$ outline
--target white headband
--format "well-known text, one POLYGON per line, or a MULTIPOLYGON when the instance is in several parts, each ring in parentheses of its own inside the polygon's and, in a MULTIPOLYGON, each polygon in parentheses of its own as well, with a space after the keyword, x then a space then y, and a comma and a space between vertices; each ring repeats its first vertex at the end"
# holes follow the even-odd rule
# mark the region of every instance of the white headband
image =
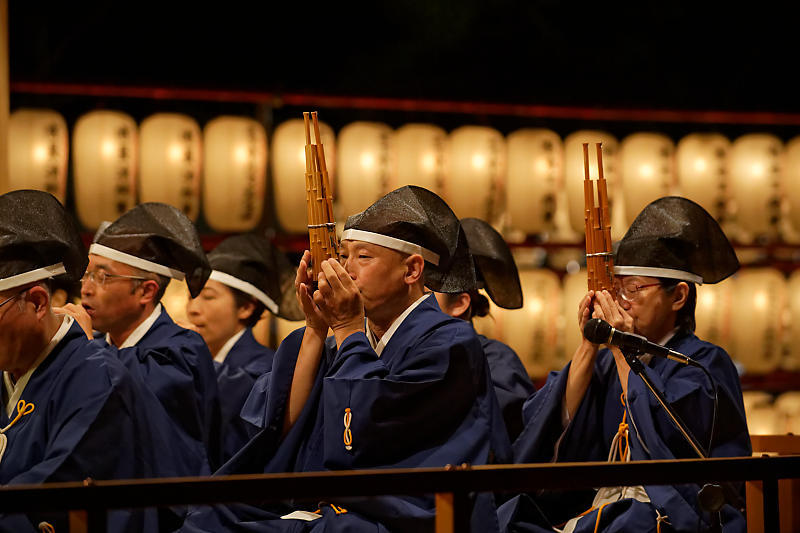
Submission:
POLYGON ((420 254, 426 261, 438 267, 440 256, 432 251, 414 243, 395 238, 382 234, 355 229, 346 229, 342 235, 342 240, 352 240, 365 242, 374 244, 409 254, 420 254))
POLYGON ((0 291, 18 287, 29 283, 38 281, 66 273, 67 272, 62 262, 49 266, 36 269, 6 278, 0 279, 0 291))
POLYGON ((209 279, 213 280, 246 293, 254 297, 264 304, 273 314, 278 314, 278 305, 267 295, 255 286, 250 283, 223 272, 213 269, 209 279))
POLYGON ((185 279, 185 274, 179 271, 117 250, 94 242, 90 247, 88 253, 98 255, 146 271, 155 273, 181 281, 185 279))
POLYGON ((703 284, 703 277, 687 272, 675 269, 653 267, 633 266, 618 266, 614 265, 614 274, 619 275, 635 275, 653 277, 659 277, 693 282, 699 284, 703 284))

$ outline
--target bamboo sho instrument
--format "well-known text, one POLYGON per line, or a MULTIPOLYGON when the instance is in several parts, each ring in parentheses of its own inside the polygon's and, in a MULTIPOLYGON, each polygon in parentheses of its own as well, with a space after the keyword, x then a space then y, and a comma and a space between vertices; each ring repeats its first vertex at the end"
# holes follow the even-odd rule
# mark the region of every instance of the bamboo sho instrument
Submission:
POLYGON ((305 131, 305 157, 306 167, 305 176, 309 241, 312 258, 312 280, 315 288, 318 276, 321 270, 320 265, 326 259, 338 257, 338 243, 332 205, 332 196, 323 145, 321 141, 317 112, 303 112, 305 131), (312 126, 316 143, 312 143, 311 134, 312 126))
POLYGON ((583 153, 585 177, 584 182, 585 215, 585 235, 586 257, 588 280, 588 289, 594 291, 607 290, 614 294, 613 258, 611 234, 610 216, 606 181, 603 170, 601 143, 595 143, 596 151, 598 175, 597 184, 597 196, 595 196, 594 184, 590 176, 589 153, 589 143, 583 143, 583 153))

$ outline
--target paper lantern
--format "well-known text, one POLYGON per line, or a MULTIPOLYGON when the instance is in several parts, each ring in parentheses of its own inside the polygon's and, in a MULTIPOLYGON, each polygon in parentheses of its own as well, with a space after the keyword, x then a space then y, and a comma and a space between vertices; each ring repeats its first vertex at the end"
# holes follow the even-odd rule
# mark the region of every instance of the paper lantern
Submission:
POLYGON ((191 298, 185 281, 173 279, 171 279, 160 302, 171 318, 179 325, 183 327, 187 327, 191 324, 188 318, 187 306, 191 298))
POLYGON ((497 204, 505 199, 503 194, 506 169, 506 147, 504 138, 498 131, 488 127, 472 126, 464 126, 452 131, 449 138, 447 162, 449 166, 449 174, 445 182, 443 197, 459 218, 474 217, 491 222, 500 212, 502 206, 497 204))
POLYGON ((731 317, 734 311, 738 309, 734 304, 736 278, 729 278, 719 284, 697 285, 697 300, 695 312, 696 326, 695 334, 701 339, 726 348, 731 346, 731 317))
POLYGON ((64 203, 66 196, 66 187, 68 156, 68 131, 65 119, 58 112, 45 109, 20 109, 10 115, 8 125, 9 185, 11 190, 22 189, 34 189, 49 192, 64 203))
POLYGON ((783 426, 780 413, 772 406, 766 407, 756 407, 747 413, 747 424, 750 435, 773 435, 782 433, 783 426))
POLYGON ((780 272, 773 268, 747 269, 738 274, 735 280, 734 299, 737 308, 731 317, 731 340, 729 353, 744 366, 747 373, 762 374, 775 370, 780 363, 782 355, 783 315, 787 305, 786 297, 787 293, 786 280, 780 272))
POLYGON ((790 140, 785 147, 783 167, 782 168, 783 174, 781 180, 782 191, 788 207, 787 218, 795 232, 800 232, 800 135, 790 140))
POLYGON ((782 418, 783 427, 779 433, 790 432, 796 435, 800 432, 800 392, 794 391, 790 391, 781 394, 775 399, 774 406, 776 410, 782 418))
POLYGON ((551 370, 557 367, 560 362, 558 348, 558 323, 560 319, 558 311, 561 305, 561 286, 556 274, 546 269, 520 270, 524 301, 523 308, 515 310, 502 309, 498 314, 497 338, 514 349, 522 361, 531 377, 536 378, 544 377, 551 370))
POLYGON ((267 149, 265 128, 250 117, 221 116, 209 122, 204 129, 204 177, 202 191, 205 221, 217 232, 243 232, 253 229, 261 219, 264 205, 267 149))
POLYGON ((132 117, 119 111, 91 111, 79 118, 75 125, 73 135, 73 168, 77 213, 82 225, 94 230, 104 221, 113 221, 135 205, 135 179, 137 171, 138 153, 138 129, 132 117))
POLYGON ((570 360, 583 339, 578 320, 578 309, 581 301, 588 293, 586 269, 577 272, 565 275, 562 281, 562 304, 560 309, 562 320, 560 325, 562 352, 563 356, 562 367, 570 360))
POLYGON ((392 130, 386 124, 371 122, 354 122, 342 128, 339 134, 338 146, 337 169, 339 181, 335 190, 338 200, 338 208, 343 220, 349 216, 362 211, 388 192, 391 178, 393 150, 392 141, 392 130))
MULTIPOLYGON (((274 204, 278 221, 283 230, 293 233, 307 233, 307 216, 305 178, 305 131, 303 119, 291 119, 279 125, 275 130, 272 141, 271 158, 274 204)), ((323 122, 319 122, 321 139, 324 149, 331 187, 335 190, 336 147, 334 133, 330 126, 323 122)), ((312 130, 312 142, 316 142, 313 138, 312 130)))
POLYGON ((800 270, 795 270, 789 277, 787 283, 787 308, 785 346, 786 358, 783 360, 781 365, 784 369, 792 371, 800 371, 800 270))
POLYGON ((444 187, 446 173, 445 154, 447 142, 447 135, 444 130, 436 126, 428 124, 406 124, 393 133, 393 143, 395 151, 395 171, 390 174, 390 182, 388 186, 388 191, 407 185, 417 185, 441 195, 444 187))
POLYGON ((199 214, 200 204, 200 182, 202 159, 202 139, 200 127, 193 118, 185 115, 169 113, 159 113, 146 118, 140 125, 140 168, 139 181, 141 202, 162 202, 176 207, 181 210, 192 220, 196 220, 199 214))
POLYGON ((675 148, 673 142, 664 135, 652 133, 634 133, 625 138, 621 145, 621 171, 622 185, 625 191, 625 203, 626 219, 632 221, 647 204, 661 197, 670 195, 675 182, 674 159, 675 148))
POLYGON ((728 155, 730 148, 730 141, 722 135, 713 133, 695 133, 688 135, 681 139, 677 146, 676 153, 676 164, 678 184, 681 195, 698 203, 717 219, 721 220, 725 213, 726 196, 725 190, 728 167, 728 155))
POLYGON ((557 193, 563 183, 563 144, 560 137, 554 132, 546 129, 521 129, 510 134, 507 139, 508 163, 506 194, 506 204, 512 227, 528 234, 534 234, 552 230, 557 204, 557 193))
POLYGON ((590 143, 590 177, 595 181, 598 176, 594 145, 598 142, 602 142, 604 176, 607 181, 613 240, 620 240, 627 230, 630 220, 626 219, 624 205, 625 192, 622 188, 619 174, 618 157, 619 147, 617 139, 606 132, 586 130, 581 130, 573 133, 566 137, 564 143, 564 187, 567 197, 567 204, 570 226, 573 231, 583 236, 585 232, 584 213, 585 208, 583 187, 584 175, 583 143, 590 143))
POLYGON ((777 228, 780 208, 778 190, 781 168, 780 161, 783 149, 782 143, 777 137, 767 134, 748 134, 736 139, 732 145, 729 157, 730 178, 729 183, 731 198, 736 215, 737 225, 741 233, 739 238, 746 242, 752 241, 754 237, 761 235, 773 235, 777 228))

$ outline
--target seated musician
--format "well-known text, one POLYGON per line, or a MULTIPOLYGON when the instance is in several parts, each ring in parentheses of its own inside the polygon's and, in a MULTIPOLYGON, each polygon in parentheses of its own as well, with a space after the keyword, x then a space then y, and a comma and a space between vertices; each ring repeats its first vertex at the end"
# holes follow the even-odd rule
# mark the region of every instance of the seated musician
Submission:
MULTIPOLYGON (((475 285, 473 262, 469 259, 458 219, 439 197, 423 188, 408 186, 389 193, 364 211, 347 219, 339 258, 323 261, 318 290, 313 292, 307 269, 311 256, 306 251, 297 270, 296 292, 306 316, 306 327, 287 336, 275 354, 272 370, 257 381, 241 415, 262 429, 219 473, 297 472, 399 467, 435 467, 509 460, 510 448, 479 341, 471 325, 442 313, 426 286, 442 292, 462 292, 475 285), (325 339, 330 328, 334 335, 325 339)), ((258 508, 246 505, 219 506, 192 512, 183 531, 225 531, 247 526, 249 531, 423 531, 432 529, 435 511, 432 495, 371 497, 344 501, 333 499, 324 505, 276 504, 258 508)), ((472 523, 474 532, 486 532, 498 529, 491 495, 482 495, 475 500, 472 523)))
MULTIPOLYGON (((523 303, 522 291, 516 264, 509 248, 502 236, 485 221, 475 218, 464 218, 461 222, 476 269, 478 284, 468 291, 448 294, 436 293, 437 302, 445 313, 471 322, 473 317, 486 316, 489 312, 489 301, 477 288, 484 288, 495 304, 506 309, 520 309, 523 303)), ((478 335, 488 362, 495 391, 511 441, 517 437, 522 428, 522 404, 536 390, 522 362, 512 348, 497 340, 478 335)))
MULTIPOLYGON (((614 266, 616 297, 607 291, 589 292, 579 305, 578 320, 580 330, 591 317, 603 319, 620 331, 636 333, 696 360, 713 375, 718 393, 718 410, 714 413, 714 386, 701 369, 662 358, 642 356, 646 373, 711 457, 749 456, 751 452, 739 379, 731 359, 723 349, 694 336, 697 284, 720 282, 739 269, 735 253, 716 221, 701 206, 681 197, 665 197, 650 203, 637 217, 617 248, 614 266)), ((619 348, 604 349, 584 339, 563 371, 551 373, 544 386, 525 403, 523 414, 526 426, 514 446, 515 462, 587 461, 698 458, 695 450, 686 442, 638 375, 633 375, 619 348)), ((501 525, 508 531, 552 531, 553 525, 568 531, 702 531, 708 529, 712 516, 699 508, 697 485, 653 486, 602 488, 598 492, 519 495, 500 508, 501 525)), ((724 531, 745 531, 742 513, 726 504, 721 513, 724 531)))
POLYGON ((188 301, 187 316, 192 328, 202 335, 214 358, 222 415, 222 432, 224 460, 230 458, 250 437, 248 424, 238 416, 256 378, 272 369, 274 350, 260 344, 255 338, 252 330, 266 310, 288 320, 298 320, 304 317, 295 300, 293 287, 294 269, 281 251, 273 248, 265 237, 250 233, 232 236, 222 241, 207 257, 213 271, 197 298, 188 301))

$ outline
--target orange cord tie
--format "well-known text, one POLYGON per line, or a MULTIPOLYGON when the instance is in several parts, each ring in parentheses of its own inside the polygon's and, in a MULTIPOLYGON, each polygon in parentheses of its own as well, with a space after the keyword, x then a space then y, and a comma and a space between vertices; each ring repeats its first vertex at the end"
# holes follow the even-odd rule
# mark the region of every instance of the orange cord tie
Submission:
POLYGON ((14 419, 10 423, 0 430, 0 462, 1 462, 7 447, 8 439, 5 433, 24 416, 33 412, 36 406, 21 399, 17 402, 17 413, 14 419))
POLYGON ((602 511, 605 506, 613 502, 606 502, 599 507, 597 511, 597 517, 595 526, 594 531, 594 533, 597 533, 600 524, 601 516, 602 511))
POLYGON ((661 527, 662 523, 666 523, 666 524, 671 526, 671 524, 668 519, 668 515, 661 515, 661 514, 658 509, 656 509, 657 517, 657 533, 661 533, 661 527))
POLYGON ((349 451, 352 450, 352 433, 350 427, 352 416, 351 409, 346 407, 343 422, 345 427, 343 437, 345 449, 349 451))
POLYGON ((40 522, 38 525, 38 529, 39 529, 41 533, 55 533, 55 528, 50 523, 46 522, 40 522))

